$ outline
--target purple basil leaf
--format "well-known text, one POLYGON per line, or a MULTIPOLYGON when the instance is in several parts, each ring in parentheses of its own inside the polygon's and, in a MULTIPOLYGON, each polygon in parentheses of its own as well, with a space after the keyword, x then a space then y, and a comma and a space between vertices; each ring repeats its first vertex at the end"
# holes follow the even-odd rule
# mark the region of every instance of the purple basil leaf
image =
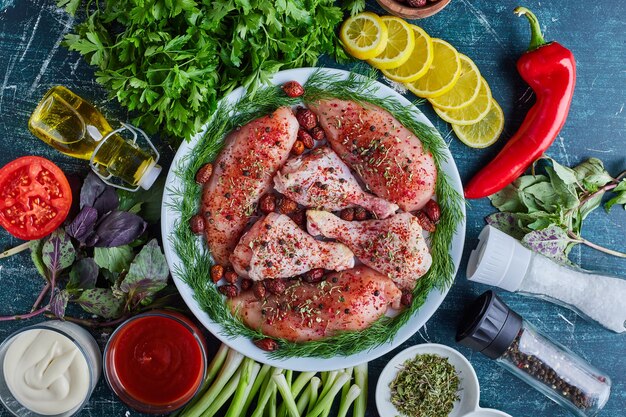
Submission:
POLYGON ((110 288, 94 288, 83 291, 80 296, 76 301, 85 311, 99 316, 106 319, 113 319, 118 318, 122 315, 125 303, 124 298, 117 298, 110 288))
POLYGON ((89 206, 93 207, 96 200, 102 193, 106 190, 107 186, 95 173, 89 172, 86 177, 84 181, 81 189, 80 198, 80 206, 81 210, 84 206, 89 206))
POLYGON ((544 229, 532 231, 522 238, 522 243, 527 247, 532 250, 556 261, 563 264, 571 264, 568 258, 569 251, 576 242, 571 238, 567 234, 562 228, 553 225, 544 229))
POLYGON ((59 228, 50 235, 45 241, 42 247, 42 260, 46 267, 53 273, 57 273, 73 264, 75 257, 75 249, 72 244, 70 238, 62 228, 59 228))
POLYGON ((92 233, 94 232, 94 228, 98 217, 98 212, 95 208, 88 206, 84 206, 82 209, 70 224, 66 228, 66 233, 84 244, 92 233))
POLYGON ((64 290, 62 291, 57 291, 51 301, 50 306, 50 310, 58 319, 63 319, 65 315, 65 311, 69 300, 69 293, 64 290))
POLYGON ((99 269, 93 258, 83 258, 74 264, 69 274, 69 281, 66 288, 71 290, 80 289, 90 289, 94 288, 99 274, 99 269))
POLYGON ((80 208, 87 206, 93 207, 97 210, 99 215, 101 216, 117 208, 119 203, 119 199, 116 191, 113 187, 106 185, 94 172, 89 172, 83 183, 80 195, 80 208))
POLYGON ((119 204, 119 199, 116 190, 112 187, 107 186, 107 188, 96 199, 93 207, 97 210, 99 215, 101 216, 117 208, 119 204))
POLYGON ((98 224, 96 231, 97 240, 93 246, 100 247, 113 247, 125 245, 130 243, 143 234, 148 224, 140 217, 131 213, 120 211, 113 211, 106 215, 98 224))
POLYGON ((153 239, 145 245, 133 261, 126 276, 120 286, 121 290, 129 295, 129 298, 133 300, 136 304, 140 303, 147 304, 151 301, 153 296, 167 285, 169 270, 166 260, 156 240, 157 239, 153 239))

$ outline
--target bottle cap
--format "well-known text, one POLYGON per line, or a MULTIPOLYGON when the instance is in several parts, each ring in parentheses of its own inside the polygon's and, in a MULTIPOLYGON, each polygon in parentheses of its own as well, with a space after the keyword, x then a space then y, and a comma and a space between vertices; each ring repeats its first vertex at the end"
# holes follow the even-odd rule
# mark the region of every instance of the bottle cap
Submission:
POLYGON ((149 167, 146 170, 141 178, 138 183, 139 186, 147 191, 152 186, 158 177, 162 169, 162 167, 154 162, 153 161, 149 167))
POLYGON ((460 321, 455 340, 462 345, 484 354, 491 359, 495 359, 499 357, 506 351, 518 334, 522 326, 522 318, 505 304, 493 291, 489 290, 484 293, 466 308, 460 321))
POLYGON ((532 253, 514 238, 488 224, 481 232, 479 236, 479 242, 475 250, 471 252, 466 272, 468 280, 499 287, 508 291, 517 291, 527 273, 532 253))

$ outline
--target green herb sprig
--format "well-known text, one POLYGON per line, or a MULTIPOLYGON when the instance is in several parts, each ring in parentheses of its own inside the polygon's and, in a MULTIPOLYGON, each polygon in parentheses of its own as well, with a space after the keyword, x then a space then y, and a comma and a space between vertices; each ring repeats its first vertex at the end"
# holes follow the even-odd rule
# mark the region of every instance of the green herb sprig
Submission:
POLYGON ((348 60, 334 29, 343 19, 343 8, 354 14, 364 8, 365 0, 351 0, 338 7, 333 0, 293 0, 285 1, 245 0, 100 0, 85 2, 81 0, 59 0, 58 4, 72 14, 78 13, 86 17, 65 38, 64 45, 70 50, 79 52, 91 65, 96 67, 97 82, 105 86, 120 103, 138 116, 132 121, 150 133, 166 132, 178 140, 188 139, 204 125, 216 107, 219 100, 241 84, 252 93, 264 84, 268 84, 272 74, 279 70, 315 65, 320 54, 328 54, 339 60, 348 60))
POLYGON ((269 354, 273 357, 332 357, 338 355, 349 355, 384 344, 392 339, 398 331, 424 303, 430 291, 435 288, 443 290, 451 285, 454 279, 454 263, 449 253, 449 248, 452 237, 463 218, 461 196, 452 186, 448 177, 440 168, 446 157, 446 146, 440 135, 433 129, 415 120, 415 108, 403 105, 390 97, 378 98, 373 93, 377 73, 373 72, 363 75, 352 73, 346 78, 318 70, 309 78, 304 87, 306 92, 302 98, 287 98, 278 86, 261 88, 254 96, 247 94, 235 103, 222 103, 214 114, 204 133, 194 148, 173 167, 174 175, 180 179, 180 186, 168 187, 167 192, 173 195, 168 209, 179 216, 169 240, 181 261, 172 267, 172 273, 192 288, 199 306, 215 321, 221 324, 223 335, 230 338, 241 336, 256 339, 267 337, 260 332, 249 328, 232 315, 223 298, 209 279, 211 262, 210 254, 203 241, 193 234, 188 226, 189 219, 197 213, 201 191, 195 180, 195 174, 202 165, 214 159, 222 147, 224 136, 234 128, 245 124, 256 118, 270 113, 280 106, 292 106, 302 102, 309 103, 319 99, 336 97, 377 105, 389 111, 405 126, 417 134, 426 148, 432 152, 439 171, 436 187, 436 194, 442 209, 442 216, 436 232, 432 235, 431 248, 433 263, 428 273, 419 280, 414 291, 413 304, 393 318, 384 316, 363 331, 342 333, 322 340, 305 343, 293 343, 279 338, 280 349, 269 354))
POLYGON ((599 159, 592 158, 572 168, 567 167, 548 157, 544 157, 536 172, 522 176, 501 191, 490 196, 491 203, 500 211, 492 214, 486 218, 487 223, 519 239, 529 248, 562 263, 569 263, 568 254, 575 245, 582 244, 611 255, 626 258, 626 253, 603 247, 581 236, 584 221, 589 214, 602 205, 603 198, 607 195, 611 195, 604 205, 607 212, 615 205, 623 205, 626 209, 626 170, 615 177, 608 173, 599 159))
POLYGON ((434 354, 421 354, 405 362, 395 378, 390 384, 392 403, 403 416, 447 417, 453 409, 454 402, 459 399, 458 393, 460 380, 453 365, 449 363, 448 359, 434 354))

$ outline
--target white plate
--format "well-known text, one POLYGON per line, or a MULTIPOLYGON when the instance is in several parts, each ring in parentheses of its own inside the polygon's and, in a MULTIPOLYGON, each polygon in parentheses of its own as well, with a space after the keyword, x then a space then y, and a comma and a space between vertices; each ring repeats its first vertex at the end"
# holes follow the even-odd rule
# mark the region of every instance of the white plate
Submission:
MULTIPOLYGON (((397 333, 392 342, 384 344, 375 348, 345 357, 322 358, 298 357, 283 359, 271 359, 265 351, 258 348, 248 338, 240 337, 230 339, 221 334, 221 325, 210 318, 199 306, 190 287, 173 274, 174 281, 181 295, 191 310, 202 324, 219 339, 230 347, 255 360, 285 369, 301 371, 325 371, 349 367, 378 358, 403 343, 427 322, 441 304, 447 293, 436 290, 431 291, 424 304, 416 313, 397 333)), ((181 185, 181 181, 174 173, 174 169, 182 158, 193 150, 200 138, 201 133, 180 146, 173 160, 166 182, 167 186, 163 196, 162 215, 162 231, 164 250, 171 271, 181 262, 169 240, 175 223, 179 217, 179 213, 171 211, 168 207, 174 198, 168 187, 175 188, 181 185)), ((450 251, 455 267, 455 275, 460 263, 465 235, 465 208, 462 204, 463 220, 456 230, 451 243, 450 251)), ((317 68, 301 68, 278 72, 271 80, 276 86, 288 81, 295 80, 303 84, 317 68)), ((380 97, 393 97, 403 105, 414 109, 415 119, 432 127, 429 120, 405 98, 383 84, 376 83, 376 95, 380 97)), ((453 186, 463 196, 462 186, 457 168, 450 153, 446 150, 447 160, 441 169, 448 175, 453 186)), ((225 102, 235 102, 244 95, 244 88, 238 88, 225 98, 225 102)), ((350 72, 334 69, 324 69, 324 71, 347 78, 350 72)))
POLYGON ((389 385, 395 378, 405 361, 412 359, 419 354, 433 354, 447 358, 449 363, 454 366, 460 379, 459 388, 459 397, 448 417, 512 417, 506 413, 492 409, 484 409, 479 407, 480 393, 479 381, 471 364, 460 352, 447 346, 439 344, 426 343, 410 347, 400 352, 390 360, 381 373, 377 383, 375 396, 376 404, 380 417, 394 417, 401 415, 391 402, 389 385))

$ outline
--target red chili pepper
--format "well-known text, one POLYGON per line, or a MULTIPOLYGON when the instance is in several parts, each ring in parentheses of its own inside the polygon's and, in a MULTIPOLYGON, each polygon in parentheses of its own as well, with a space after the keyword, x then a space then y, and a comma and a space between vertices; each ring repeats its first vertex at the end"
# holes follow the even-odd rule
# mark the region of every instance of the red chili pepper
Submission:
POLYGON ((465 198, 481 198, 499 191, 515 180, 519 176, 550 147, 560 131, 567 117, 574 90, 576 77, 575 60, 571 51, 556 42, 547 43, 542 36, 539 23, 535 15, 529 10, 523 7, 517 7, 514 12, 519 16, 524 15, 528 18, 531 28, 531 40, 529 50, 521 56, 517 63, 518 72, 533 90, 536 96, 536 102, 526 116, 520 128, 493 160, 473 177, 465 188, 465 198))

